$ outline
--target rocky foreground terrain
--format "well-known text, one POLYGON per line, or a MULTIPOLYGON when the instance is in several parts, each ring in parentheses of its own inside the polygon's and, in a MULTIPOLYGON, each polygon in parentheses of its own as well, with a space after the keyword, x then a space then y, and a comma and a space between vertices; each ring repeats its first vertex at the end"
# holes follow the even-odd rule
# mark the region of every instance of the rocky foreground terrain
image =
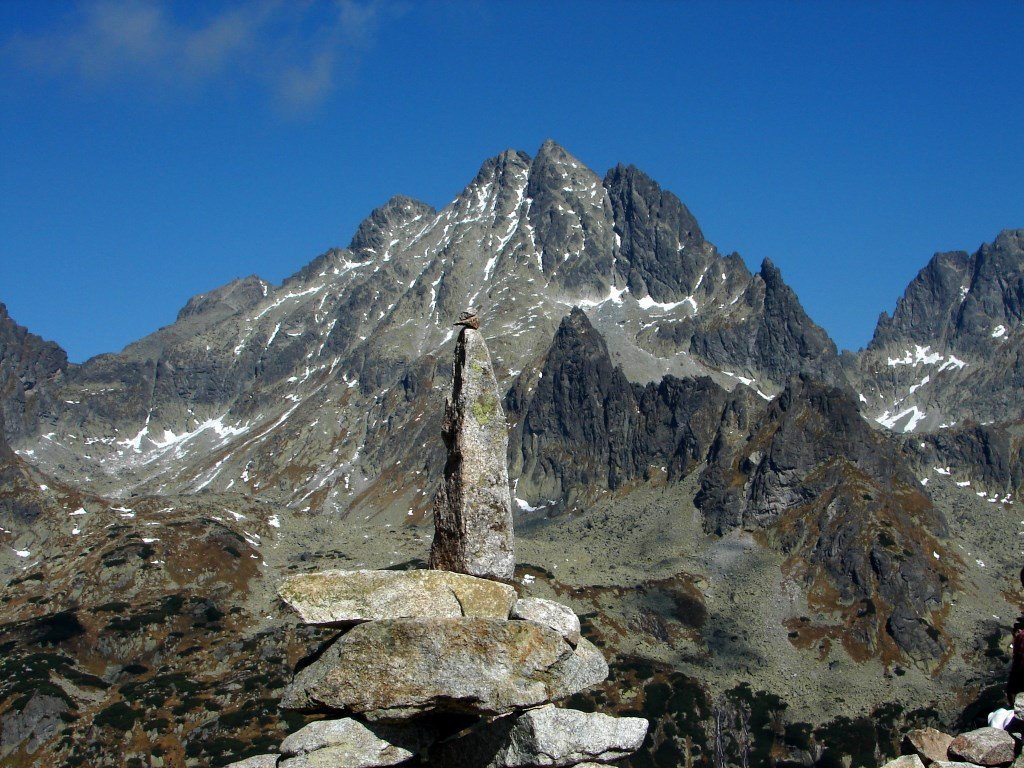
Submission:
POLYGON ((612 673, 597 690, 576 695, 572 707, 649 718, 652 727, 631 765, 879 764, 898 751, 902 732, 918 725, 965 731, 1001 702, 1010 627, 1021 613, 1023 444, 1024 230, 1005 231, 975 253, 939 253, 927 264, 863 352, 840 354, 769 261, 752 274, 737 254, 720 255, 682 202, 634 167, 619 166, 600 178, 550 141, 533 157, 512 150, 487 161, 465 191, 441 211, 399 196, 369 215, 346 248, 328 250, 277 287, 253 275, 187 301, 175 322, 121 351, 78 364, 0 311, 0 645, 0 765, 214 766, 266 750, 305 721, 277 707, 297 663, 331 632, 298 624, 275 596, 282 577, 321 568, 417 568, 429 560, 432 501, 445 465, 441 431, 457 315, 478 304, 509 426, 508 465, 518 538, 514 576, 521 597, 557 598, 581 616, 583 635, 606 654, 612 673))

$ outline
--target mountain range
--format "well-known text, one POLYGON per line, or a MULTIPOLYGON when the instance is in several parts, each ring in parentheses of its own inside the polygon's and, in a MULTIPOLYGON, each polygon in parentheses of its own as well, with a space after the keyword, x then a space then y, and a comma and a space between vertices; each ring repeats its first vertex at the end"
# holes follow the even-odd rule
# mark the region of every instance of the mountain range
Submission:
POLYGON ((440 431, 458 312, 478 305, 509 423, 509 466, 521 542, 520 589, 573 600, 590 636, 616 658, 602 704, 645 713, 656 724, 635 764, 713 763, 716 756, 812 765, 846 758, 861 765, 892 751, 896 724, 967 722, 995 699, 1007 660, 1004 637, 1023 606, 1015 587, 1024 529, 1014 515, 1024 479, 1024 230, 1005 230, 975 253, 937 253, 910 284, 891 316, 883 312, 867 349, 840 353, 768 259, 753 274, 738 254, 720 254, 682 201, 635 167, 619 165, 600 177, 550 140, 533 157, 511 149, 487 161, 462 193, 441 211, 407 197, 394 197, 363 220, 347 248, 329 249, 277 286, 253 275, 189 299, 173 323, 115 353, 72 365, 61 348, 20 327, 0 304, 0 575, 0 632, 8 675, 0 684, 0 760, 7 764, 218 765, 285 732, 274 698, 306 637, 280 610, 272 591, 281 574, 325 565, 399 567, 425 560, 432 497, 445 461, 440 431), (715 724, 725 715, 757 731, 758 739, 714 749, 715 724))

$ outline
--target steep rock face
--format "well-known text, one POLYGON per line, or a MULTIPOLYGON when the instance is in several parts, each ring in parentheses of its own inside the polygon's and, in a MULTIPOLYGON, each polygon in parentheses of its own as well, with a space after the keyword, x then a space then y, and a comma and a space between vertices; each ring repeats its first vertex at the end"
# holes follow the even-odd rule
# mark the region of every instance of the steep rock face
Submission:
POLYGON ((758 275, 754 277, 740 299, 740 310, 709 327, 706 334, 693 337, 691 352, 722 366, 738 360, 745 361, 750 369, 763 371, 774 381, 783 381, 791 374, 809 374, 835 383, 840 379, 836 347, 827 334, 807 316, 794 292, 784 283, 780 271, 766 258, 758 275))
POLYGON ((528 394, 532 394, 513 435, 512 475, 519 476, 523 494, 567 505, 575 504, 578 494, 597 488, 617 489, 631 473, 629 452, 635 426, 636 399, 631 386, 621 369, 613 367, 604 341, 581 310, 575 308, 564 320, 555 336, 533 393, 522 392, 523 383, 509 395, 508 404, 511 412, 517 411, 528 394))
POLYGON ((961 424, 966 420, 985 422, 1024 417, 1019 394, 1024 377, 1024 230, 1006 230, 971 256, 964 252, 938 253, 908 286, 893 315, 881 314, 872 342, 859 358, 859 376, 854 374, 870 416, 887 428, 902 433, 919 433, 961 424))
POLYGON ((951 473, 958 483, 973 484, 976 493, 982 489, 989 498, 1007 498, 1019 495, 1024 488, 1024 422, 1017 420, 994 424, 968 424, 906 440, 906 450, 916 458, 921 469, 926 472, 937 467, 951 473))
POLYGON ((622 275, 631 292, 639 296, 647 295, 659 302, 673 302, 689 294, 715 256, 713 249, 705 240, 696 219, 680 200, 633 166, 620 165, 608 172, 604 180, 614 215, 616 233, 620 240, 615 267, 616 273, 622 275))
POLYGON ((566 290, 603 293, 611 282, 613 235, 608 198, 599 178, 550 139, 543 144, 530 167, 529 178, 525 193, 530 203, 528 219, 535 236, 542 271, 566 290))
MULTIPOLYGON (((840 639, 854 657, 899 651, 916 658, 938 659, 948 648, 935 626, 955 559, 941 543, 947 529, 943 515, 931 505, 897 447, 870 428, 843 390, 804 380, 794 380, 744 436, 720 436, 712 449, 696 500, 708 529, 722 534, 737 527, 763 531, 788 555, 787 570, 808 589, 810 605, 841 623, 840 639)), ((808 625, 794 631, 810 632, 808 625)))
POLYGON ((938 253, 908 286, 892 317, 883 312, 869 348, 873 349, 896 343, 939 344, 964 353, 991 337, 995 327, 1000 324, 1009 330, 1018 327, 1024 320, 1024 230, 1003 230, 991 244, 984 244, 973 256, 961 251, 938 253))
POLYGON ((435 211, 432 206, 402 195, 392 197, 386 204, 374 210, 369 217, 360 224, 348 247, 352 251, 378 252, 384 254, 393 243, 390 242, 393 231, 411 221, 434 215, 435 211))
POLYGON ((235 280, 220 288, 191 298, 177 315, 178 322, 190 317, 214 313, 224 316, 247 310, 258 304, 268 293, 269 285, 255 274, 247 277, 235 280))
POLYGON ((635 476, 647 478, 660 467, 664 467, 669 480, 678 480, 688 475, 704 461, 716 437, 724 431, 746 430, 751 415, 764 406, 760 398, 747 387, 738 387, 731 393, 707 378, 683 379, 667 376, 656 384, 652 383, 642 388, 633 385, 638 403, 638 426, 634 434, 635 476))
POLYGON ((52 413, 55 407, 55 394, 68 368, 67 354, 55 343, 46 341, 14 322, 8 314, 6 306, 0 303, 0 406, 6 425, 6 437, 12 440, 28 436, 38 429, 41 415, 52 413))
POLYGON ((746 427, 748 410, 756 407, 757 396, 744 386, 731 393, 707 378, 681 379, 670 376, 644 386, 630 383, 621 368, 613 366, 605 340, 579 308, 574 308, 557 331, 537 379, 520 377, 505 401, 514 424, 510 441, 511 475, 519 477, 517 495, 523 502, 569 509, 589 493, 619 489, 628 481, 665 473, 670 481, 682 478, 704 459, 710 445, 725 424, 746 427))

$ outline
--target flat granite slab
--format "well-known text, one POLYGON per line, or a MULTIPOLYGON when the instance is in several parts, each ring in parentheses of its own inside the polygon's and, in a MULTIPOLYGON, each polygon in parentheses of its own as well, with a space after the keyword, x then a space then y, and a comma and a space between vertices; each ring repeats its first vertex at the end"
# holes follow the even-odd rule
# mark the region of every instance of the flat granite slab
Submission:
POLYGON ((472 617, 507 619, 517 598, 516 590, 507 584, 463 574, 438 570, 391 571, 387 570, 331 570, 315 573, 295 575, 284 580, 278 590, 279 596, 309 624, 340 625, 387 619, 472 617))

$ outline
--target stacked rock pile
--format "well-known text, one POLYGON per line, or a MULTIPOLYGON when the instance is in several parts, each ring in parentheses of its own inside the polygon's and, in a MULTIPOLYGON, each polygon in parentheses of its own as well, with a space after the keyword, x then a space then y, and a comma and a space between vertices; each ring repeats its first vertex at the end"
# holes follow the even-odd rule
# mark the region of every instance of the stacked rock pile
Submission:
POLYGON ((347 628, 314 661, 297 672, 281 703, 284 708, 325 715, 285 738, 278 753, 248 758, 228 768, 371 768, 415 761, 447 768, 553 768, 615 761, 639 749, 647 732, 648 720, 557 708, 552 703, 607 679, 608 666, 600 651, 580 635, 580 620, 569 607, 544 599, 519 598, 512 584, 514 557, 511 504, 505 460, 507 445, 506 428, 487 347, 473 324, 465 325, 456 344, 452 397, 446 407, 442 433, 448 450, 444 479, 434 502, 435 536, 431 552, 431 571, 328 571, 289 577, 279 588, 279 595, 306 623, 347 628))
POLYGON ((568 607, 546 599, 518 599, 512 586, 463 574, 441 571, 326 571, 290 577, 278 593, 309 624, 353 626, 312 663, 297 673, 281 704, 287 708, 344 718, 315 721, 283 740, 279 755, 265 755, 234 764, 235 768, 365 768, 395 765, 418 758, 436 766, 519 768, 527 766, 567 766, 620 759, 639 748, 646 734, 648 721, 556 708, 551 703, 604 680, 609 670, 600 652, 580 635, 578 618, 568 607))
POLYGON ((989 719, 992 725, 953 736, 931 728, 916 729, 907 733, 902 742, 903 755, 887 763, 883 768, 924 768, 929 765, 938 768, 960 768, 1010 766, 1014 768, 1024 768, 1024 758, 1020 736, 1021 727, 1024 723, 1024 693, 1016 697, 1014 710, 997 710, 989 719))

